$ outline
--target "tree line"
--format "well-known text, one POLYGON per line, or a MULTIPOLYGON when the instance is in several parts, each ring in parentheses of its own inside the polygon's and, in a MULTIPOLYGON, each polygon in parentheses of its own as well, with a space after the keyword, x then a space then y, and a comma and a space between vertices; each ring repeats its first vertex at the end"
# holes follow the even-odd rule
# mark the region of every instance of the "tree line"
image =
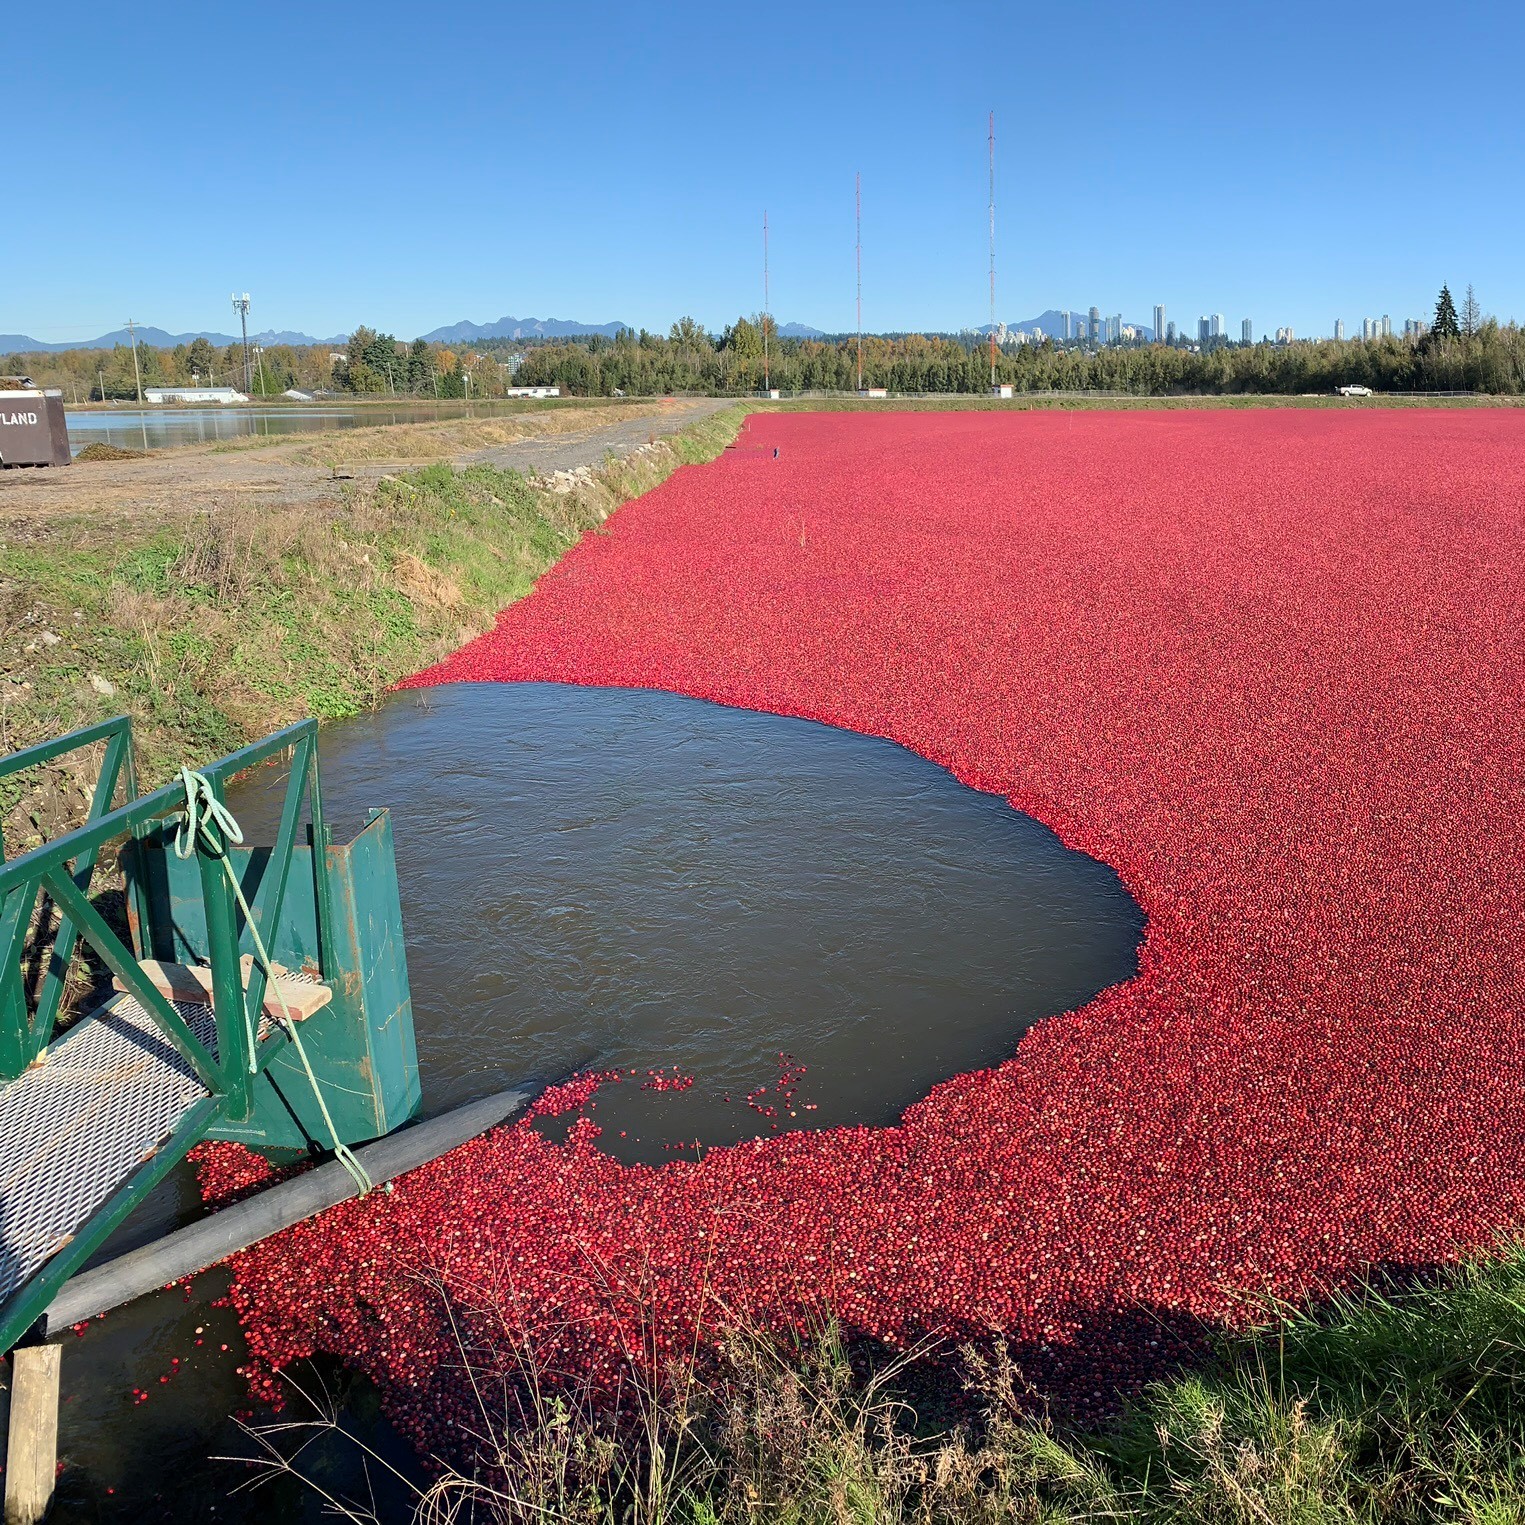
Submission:
MULTIPOLYGON (((902 393, 984 393, 990 386, 989 341, 978 335, 895 335, 782 338, 771 318, 752 315, 712 334, 693 318, 682 318, 664 335, 638 329, 565 340, 487 340, 459 351, 421 338, 408 343, 362 324, 342 347, 269 345, 256 356, 249 391, 275 397, 289 389, 427 398, 502 397, 509 385, 557 385, 566 396, 656 395, 686 392, 747 396, 769 385, 787 392, 853 392, 861 383, 902 393)), ((1110 392, 1144 395, 1329 393, 1339 386, 1362 385, 1381 392, 1525 394, 1525 330, 1483 315, 1470 285, 1460 308, 1443 286, 1429 330, 1421 336, 1247 344, 1224 342, 1205 349, 1142 342, 1093 348, 1083 342, 1006 345, 996 351, 997 380, 1021 392, 1110 392)), ((131 347, 120 344, 111 350, 14 355, 0 359, 0 372, 23 372, 77 400, 137 398, 131 347)), ((199 340, 165 350, 139 344, 136 359, 143 384, 244 384, 242 347, 199 340)))
POLYGON ((19 353, 0 356, 0 374, 28 374, 40 387, 58 387, 70 401, 136 401, 141 388, 169 385, 229 386, 257 397, 278 397, 288 390, 450 398, 502 396, 512 379, 506 359, 469 349, 461 351, 420 339, 407 344, 362 324, 341 349, 331 345, 250 347, 248 384, 242 345, 213 346, 205 337, 169 348, 138 344, 118 344, 111 348, 19 353))
MULTIPOLYGON (((1435 322, 1422 337, 1218 344, 1206 349, 1143 342, 1094 348, 1082 343, 1009 344, 996 350, 997 381, 1021 392, 1103 391, 1145 395, 1320 393, 1358 384, 1383 392, 1444 392, 1525 393, 1525 330, 1479 315, 1471 291, 1461 317, 1443 288, 1435 322)), ((854 335, 802 340, 779 337, 770 321, 754 315, 711 337, 692 318, 679 321, 665 337, 640 330, 544 344, 527 351, 517 378, 521 384, 548 384, 579 395, 644 395, 692 391, 748 396, 767 384, 785 391, 851 392, 858 387, 860 344, 854 335)), ((975 335, 865 336, 861 342, 862 385, 909 393, 985 393, 991 386, 989 340, 975 335)))

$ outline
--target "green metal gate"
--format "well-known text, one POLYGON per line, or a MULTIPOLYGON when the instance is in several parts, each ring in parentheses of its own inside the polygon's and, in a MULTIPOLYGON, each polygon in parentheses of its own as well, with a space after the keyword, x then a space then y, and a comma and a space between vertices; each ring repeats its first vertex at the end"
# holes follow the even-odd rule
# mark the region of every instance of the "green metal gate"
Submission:
POLYGON ((327 1107, 320 1106, 286 1029, 271 1017, 267 979, 220 853, 201 838, 183 861, 167 845, 185 810, 186 792, 179 782, 137 799, 130 719, 123 716, 0 760, 0 780, 103 742, 104 755, 88 818, 82 827, 0 866, 0 1350, 8 1349, 43 1311, 61 1285, 186 1153, 205 1137, 233 1138, 276 1156, 379 1137, 417 1112, 420 1092, 389 818, 374 810, 353 842, 334 844, 323 818, 315 721, 302 722, 218 761, 203 772, 218 802, 236 774, 289 754, 289 775, 275 841, 267 848, 226 847, 227 856, 264 945, 297 985, 320 982, 332 995, 300 1025, 301 1040, 327 1107), (83 940, 118 987, 96 1009, 59 1032, 66 980, 83 940), (125 939, 106 919, 91 894, 102 849, 118 843, 129 925, 125 939), (57 912, 57 928, 28 979, 24 962, 43 915, 57 912), (160 989, 165 965, 194 974, 207 993, 160 989))

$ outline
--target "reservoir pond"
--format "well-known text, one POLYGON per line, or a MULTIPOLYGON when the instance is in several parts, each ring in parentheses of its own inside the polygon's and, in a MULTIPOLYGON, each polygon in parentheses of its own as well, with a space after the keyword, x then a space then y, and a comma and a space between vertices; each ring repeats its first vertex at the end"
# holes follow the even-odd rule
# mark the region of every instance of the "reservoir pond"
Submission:
MULTIPOLYGON (((204 408, 127 407, 121 408, 65 409, 73 455, 95 441, 137 451, 162 450, 255 436, 277 437, 315 432, 395 424, 430 422, 467 416, 492 417, 495 408, 491 402, 453 402, 430 403, 366 404, 358 407, 323 403, 288 406, 211 406, 204 408)), ((499 407, 499 411, 525 408, 523 402, 499 407)))

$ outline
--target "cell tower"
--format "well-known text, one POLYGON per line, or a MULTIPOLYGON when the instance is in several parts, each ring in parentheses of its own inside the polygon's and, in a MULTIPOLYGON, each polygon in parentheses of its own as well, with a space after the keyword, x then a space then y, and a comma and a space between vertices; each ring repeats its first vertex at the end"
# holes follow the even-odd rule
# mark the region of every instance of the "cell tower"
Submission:
POLYGON ((239 314, 242 327, 242 343, 244 362, 244 391, 248 394, 252 389, 252 373, 247 328, 247 320, 250 304, 250 295, 246 292, 241 295, 231 294, 232 309, 239 314))
POLYGON ((856 270, 857 354, 857 379, 859 392, 863 391, 863 342, 861 288, 861 171, 855 176, 856 270))
POLYGON ((769 239, 768 216, 765 208, 763 221, 764 269, 763 347, 764 353, 765 391, 771 391, 769 364, 769 302, 770 304, 768 247, 769 239))
POLYGON ((994 115, 992 110, 989 117, 988 147, 989 153, 989 274, 990 328, 990 378, 992 390, 997 386, 997 356, 995 288, 995 186, 994 163, 994 115))

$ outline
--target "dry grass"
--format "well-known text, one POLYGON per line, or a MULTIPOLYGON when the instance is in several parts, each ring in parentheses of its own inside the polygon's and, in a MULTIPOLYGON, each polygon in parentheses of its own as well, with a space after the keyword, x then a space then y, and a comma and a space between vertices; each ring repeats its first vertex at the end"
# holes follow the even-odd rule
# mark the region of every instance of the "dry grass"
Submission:
MULTIPOLYGON (((460 1439, 462 1455, 430 1484, 410 1484, 416 1525, 529 1525, 550 1520, 579 1525, 1007 1525, 1443 1525, 1518 1525, 1525 1517, 1525 1250, 1514 1244, 1396 1291, 1365 1290, 1310 1312, 1279 1310, 1262 1329, 1227 1340, 1202 1371, 1159 1382, 1125 1404, 1111 1427, 1093 1434, 1057 1430, 1004 1345, 897 1355, 853 1347, 834 1324, 785 1343, 735 1320, 713 1358, 678 1360, 653 1379, 648 1362, 629 1360, 625 1402, 617 1412, 545 1365, 526 1336, 485 1351, 478 1331, 458 1335, 463 1366, 475 1382, 477 1425, 460 1439), (913 1398, 940 1383, 964 1417, 955 1424, 932 1423, 913 1398)), ((252 1430, 267 1472, 299 1471, 289 1437, 334 1429, 336 1415, 252 1430)), ((329 1499, 351 1521, 372 1519, 363 1507, 329 1499)))

